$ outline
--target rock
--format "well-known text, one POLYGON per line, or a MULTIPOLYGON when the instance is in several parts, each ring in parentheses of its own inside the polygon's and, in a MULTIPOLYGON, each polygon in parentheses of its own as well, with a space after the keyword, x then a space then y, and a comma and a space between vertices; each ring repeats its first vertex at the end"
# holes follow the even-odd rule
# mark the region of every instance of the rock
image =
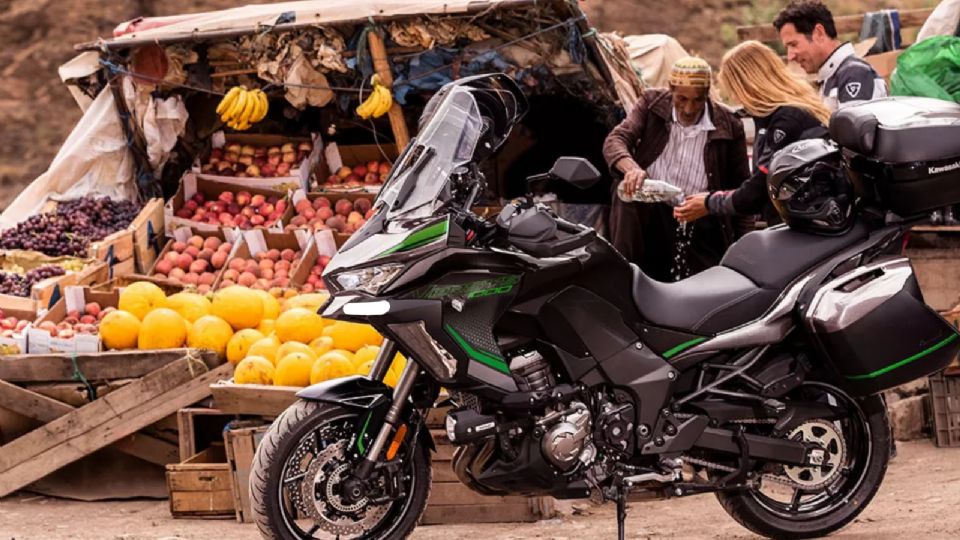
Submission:
POLYGON ((895 440, 902 441, 915 440, 925 438, 924 432, 926 424, 924 405, 926 396, 913 396, 888 404, 890 422, 895 440))
POLYGON ((894 390, 900 397, 905 398, 927 394, 929 391, 929 386, 928 379, 924 377, 905 384, 895 388, 894 390))

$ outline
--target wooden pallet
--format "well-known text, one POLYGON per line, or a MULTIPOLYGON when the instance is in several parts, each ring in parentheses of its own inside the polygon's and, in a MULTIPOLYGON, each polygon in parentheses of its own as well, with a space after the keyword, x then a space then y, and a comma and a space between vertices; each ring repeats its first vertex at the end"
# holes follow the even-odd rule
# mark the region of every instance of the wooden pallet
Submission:
MULTIPOLYGON (((154 463, 169 463, 175 453, 173 444, 160 438, 138 432, 165 419, 177 411, 209 396, 211 383, 232 376, 233 365, 219 364, 214 354, 180 350, 179 357, 135 352, 107 355, 115 365, 96 364, 84 356, 75 357, 88 379, 94 379, 94 374, 121 373, 120 365, 135 366, 151 365, 152 369, 128 384, 78 408, 0 379, 0 406, 46 424, 0 447, 0 497, 6 496, 67 465, 110 445, 154 463)), ((45 382, 71 380, 63 375, 66 364, 74 365, 70 356, 43 355, 37 366, 20 365, 45 382)), ((20 360, 16 357, 0 358, 0 372, 20 378, 10 367, 20 360)))

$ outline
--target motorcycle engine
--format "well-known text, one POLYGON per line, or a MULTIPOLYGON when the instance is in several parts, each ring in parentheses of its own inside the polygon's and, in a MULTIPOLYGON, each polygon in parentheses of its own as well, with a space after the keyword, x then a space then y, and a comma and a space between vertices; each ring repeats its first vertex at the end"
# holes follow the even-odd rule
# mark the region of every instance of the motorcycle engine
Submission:
POLYGON ((555 466, 564 471, 570 470, 579 462, 588 465, 592 462, 596 455, 596 449, 590 439, 592 428, 591 415, 587 406, 581 402, 573 401, 568 408, 551 413, 538 420, 537 425, 545 431, 540 443, 541 450, 545 458, 555 466))

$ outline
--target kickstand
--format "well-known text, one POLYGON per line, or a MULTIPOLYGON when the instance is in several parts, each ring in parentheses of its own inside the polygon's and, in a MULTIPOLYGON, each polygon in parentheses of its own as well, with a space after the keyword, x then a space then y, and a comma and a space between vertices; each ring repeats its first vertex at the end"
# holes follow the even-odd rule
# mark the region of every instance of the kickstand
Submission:
POLYGON ((618 540, 625 540, 625 531, 626 509, 627 490, 623 486, 619 486, 617 492, 617 510, 618 532, 618 540))

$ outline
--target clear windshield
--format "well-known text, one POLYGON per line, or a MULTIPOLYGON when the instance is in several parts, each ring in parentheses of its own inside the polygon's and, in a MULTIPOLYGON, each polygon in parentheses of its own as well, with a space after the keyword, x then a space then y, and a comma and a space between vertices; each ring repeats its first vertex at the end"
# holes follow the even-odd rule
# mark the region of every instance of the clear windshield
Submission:
POLYGON ((438 204, 443 204, 450 190, 446 188, 452 171, 472 160, 482 131, 483 121, 476 100, 469 89, 455 86, 447 93, 423 126, 419 136, 411 141, 398 163, 397 170, 381 194, 381 200, 387 207, 387 220, 400 219, 414 219, 432 216, 438 204))

